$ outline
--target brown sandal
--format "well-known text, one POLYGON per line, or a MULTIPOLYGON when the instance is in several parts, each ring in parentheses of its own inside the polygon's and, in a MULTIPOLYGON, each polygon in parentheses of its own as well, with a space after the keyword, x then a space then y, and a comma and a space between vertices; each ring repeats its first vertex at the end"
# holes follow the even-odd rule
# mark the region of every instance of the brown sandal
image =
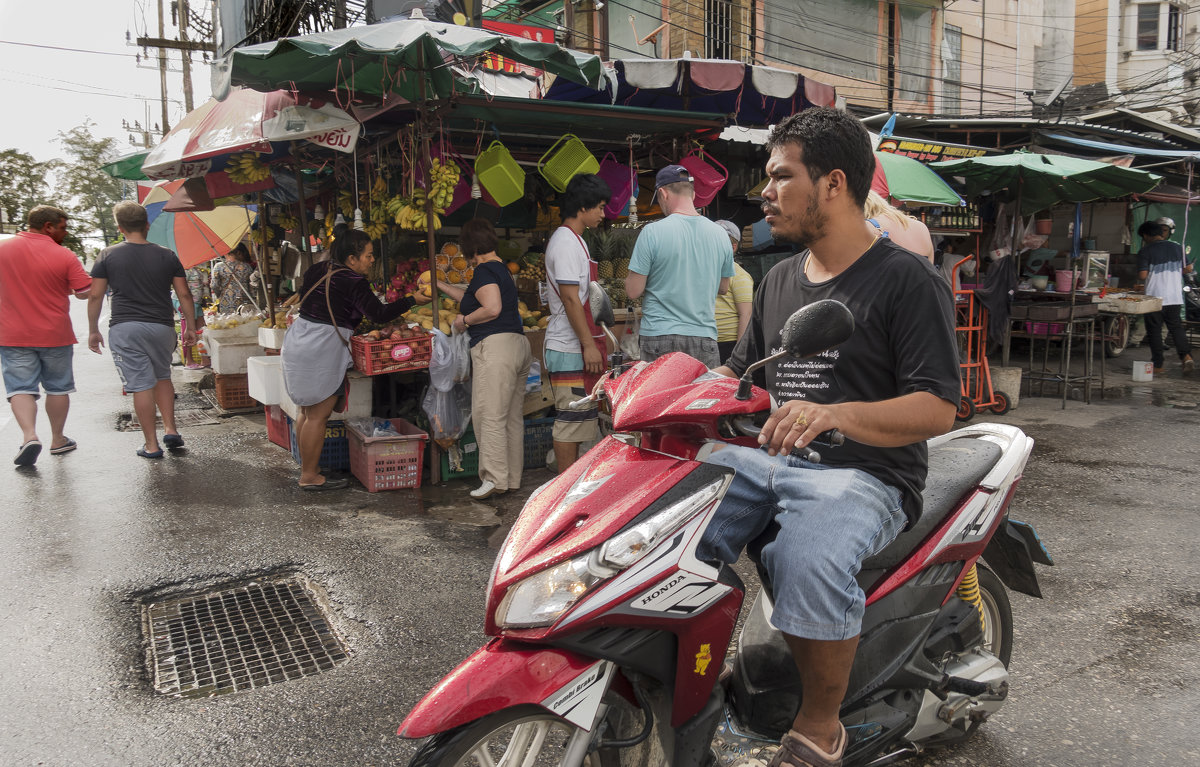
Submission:
POLYGON ((790 730, 782 739, 779 748, 767 767, 841 767, 847 739, 847 735, 844 726, 839 725, 840 732, 834 752, 828 753, 819 748, 806 737, 795 730, 790 730))

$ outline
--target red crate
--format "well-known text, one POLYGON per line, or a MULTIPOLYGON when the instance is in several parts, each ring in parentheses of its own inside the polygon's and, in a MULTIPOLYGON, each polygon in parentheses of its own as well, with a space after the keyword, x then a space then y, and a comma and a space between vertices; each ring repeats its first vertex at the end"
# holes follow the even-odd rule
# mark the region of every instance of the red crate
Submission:
POLYGON ((264 348, 265 356, 278 356, 281 354, 281 350, 277 349, 269 348, 264 348))
POLYGON ((215 374, 215 385, 217 402, 220 407, 227 410, 254 408, 260 407, 259 403, 250 397, 248 386, 248 376, 245 372, 237 374, 215 374))
POLYGON ((289 450, 291 446, 291 428, 289 420, 285 412, 277 405, 266 405, 265 409, 267 437, 272 443, 289 450))
POLYGON ((395 372, 428 368, 432 354, 432 336, 427 334, 416 336, 396 341, 388 340, 371 340, 363 336, 356 336, 351 339, 354 367, 365 375, 376 375, 395 372))
POLYGON ((350 467, 352 473, 371 493, 387 490, 420 487, 423 467, 423 453, 428 434, 403 419, 391 419, 390 424, 401 436, 370 437, 359 432, 352 424, 348 424, 347 435, 349 439, 350 467))

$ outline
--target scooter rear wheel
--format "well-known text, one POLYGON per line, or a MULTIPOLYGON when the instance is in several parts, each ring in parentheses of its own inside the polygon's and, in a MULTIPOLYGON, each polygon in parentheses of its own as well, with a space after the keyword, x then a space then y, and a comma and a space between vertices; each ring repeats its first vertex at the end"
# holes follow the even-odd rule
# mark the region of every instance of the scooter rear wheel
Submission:
POLYGON ((984 617, 984 648, 995 656, 1007 667, 1011 658, 1013 646, 1013 623, 1011 605, 1006 589, 998 576, 989 569, 980 565, 977 569, 980 593, 984 617))
MULTIPOLYGON (((409 763, 409 767, 492 767, 503 764, 536 767, 560 767, 570 741, 581 729, 535 706, 521 706, 500 711, 458 728, 434 736, 424 743, 409 763)), ((580 767, 606 767, 606 761, 599 752, 584 757, 580 767)))

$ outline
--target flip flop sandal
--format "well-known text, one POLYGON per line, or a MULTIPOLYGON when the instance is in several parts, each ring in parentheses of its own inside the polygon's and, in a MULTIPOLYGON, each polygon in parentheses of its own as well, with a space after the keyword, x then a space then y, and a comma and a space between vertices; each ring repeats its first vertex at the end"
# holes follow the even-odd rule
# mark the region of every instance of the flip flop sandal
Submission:
POLYGON ((152 452, 147 451, 143 448, 136 450, 136 455, 143 458, 152 459, 161 459, 165 456, 161 447, 159 450, 152 452))
POLYGON ((833 753, 824 752, 806 737, 793 729, 782 737, 780 747, 770 762, 768 767, 841 767, 847 739, 845 728, 841 727, 837 745, 833 753))
POLYGON ((304 491, 316 492, 337 490, 346 488, 350 481, 346 478, 341 478, 331 479, 327 478, 325 482, 320 484, 298 485, 304 491))
POLYGON ((164 434, 162 441, 164 446, 169 449, 173 449, 183 447, 185 443, 181 435, 177 434, 164 434))
POLYGON ((42 443, 36 440, 32 440, 22 445, 13 463, 18 466, 30 466, 35 463, 42 449, 42 443))
POLYGON ((66 443, 57 447, 52 447, 49 452, 53 455, 61 455, 72 451, 77 448, 77 444, 74 440, 68 439, 66 443))

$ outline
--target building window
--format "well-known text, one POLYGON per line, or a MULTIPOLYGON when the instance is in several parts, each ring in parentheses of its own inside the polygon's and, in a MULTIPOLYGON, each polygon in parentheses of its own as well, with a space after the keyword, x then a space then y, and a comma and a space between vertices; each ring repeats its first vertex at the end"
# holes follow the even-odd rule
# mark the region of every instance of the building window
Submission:
POLYGON ((943 81, 942 86, 943 106, 942 111, 946 114, 959 114, 961 106, 962 31, 960 27, 947 24, 944 28, 943 41, 943 81))
POLYGON ((1179 51, 1182 46, 1182 30, 1183 14, 1180 7, 1173 5, 1168 5, 1167 41, 1166 48, 1171 51, 1179 51))
POLYGON ((740 57, 734 56, 732 34, 734 22, 733 14, 736 0, 705 0, 705 57, 713 59, 736 59, 740 57))
POLYGON ((1137 50, 1158 50, 1160 8, 1158 3, 1145 3, 1137 6, 1136 39, 1137 50))

